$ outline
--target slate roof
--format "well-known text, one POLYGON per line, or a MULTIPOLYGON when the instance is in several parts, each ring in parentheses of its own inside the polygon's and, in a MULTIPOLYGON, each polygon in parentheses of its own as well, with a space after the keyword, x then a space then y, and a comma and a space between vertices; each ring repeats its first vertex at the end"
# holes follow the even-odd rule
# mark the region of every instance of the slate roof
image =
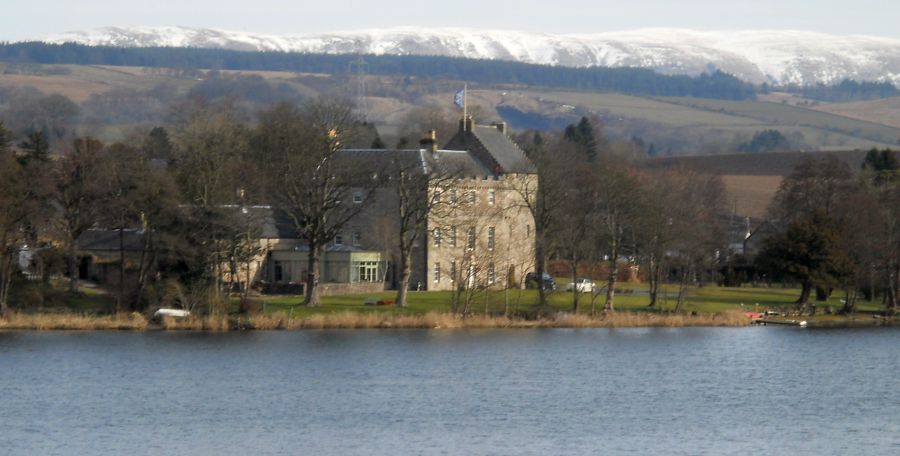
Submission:
MULTIPOLYGON (((77 249, 84 251, 119 251, 120 247, 119 231, 106 229, 89 229, 83 233, 76 241, 77 249)), ((141 251, 143 247, 144 232, 130 229, 127 229, 122 232, 124 251, 141 251)))
POLYGON ((535 166, 529 161, 522 150, 509 137, 494 126, 488 126, 474 125, 472 133, 494 158, 502 168, 504 172, 511 173, 535 173, 535 166))
POLYGON ((260 238, 267 239, 291 239, 298 238, 293 223, 287 215, 280 211, 276 210, 269 206, 250 206, 241 208, 241 213, 251 221, 260 227, 260 238))
POLYGON ((444 148, 464 150, 468 151, 476 157, 486 169, 491 169, 494 174, 511 173, 536 173, 536 168, 528 159, 523 151, 504 133, 495 126, 475 125, 471 125, 471 131, 460 129, 444 148))
POLYGON ((347 149, 339 151, 341 159, 351 160, 354 166, 367 166, 369 172, 376 173, 385 171, 392 161, 396 160, 404 166, 411 169, 418 168, 425 172, 433 172, 437 170, 443 173, 467 177, 476 176, 483 176, 491 174, 488 169, 484 166, 468 152, 464 150, 438 150, 434 153, 425 149, 347 149))

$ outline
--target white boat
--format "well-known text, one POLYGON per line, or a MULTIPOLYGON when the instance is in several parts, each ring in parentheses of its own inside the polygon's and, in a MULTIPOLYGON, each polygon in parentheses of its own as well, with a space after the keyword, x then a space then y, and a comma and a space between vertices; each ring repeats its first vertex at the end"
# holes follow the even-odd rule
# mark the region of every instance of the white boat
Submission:
POLYGON ((164 308, 160 308, 152 315, 156 319, 160 319, 164 317, 177 318, 184 318, 190 316, 190 311, 182 309, 164 308))

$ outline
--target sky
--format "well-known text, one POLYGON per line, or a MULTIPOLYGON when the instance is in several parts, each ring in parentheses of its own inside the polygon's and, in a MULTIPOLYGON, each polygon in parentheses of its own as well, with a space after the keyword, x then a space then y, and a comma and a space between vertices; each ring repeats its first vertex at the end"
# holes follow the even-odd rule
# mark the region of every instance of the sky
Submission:
POLYGON ((648 27, 667 27, 703 30, 748 30, 753 29, 804 30, 838 34, 865 34, 899 39, 900 2, 881 0, 762 0, 746 1, 724 0, 554 0, 550 1, 504 0, 454 0, 441 2, 416 0, 340 0, 334 1, 214 0, 0 0, 0 42, 40 38, 60 32, 91 29, 105 26, 176 25, 284 35, 405 26, 461 27, 555 33, 589 33, 629 30, 648 27))

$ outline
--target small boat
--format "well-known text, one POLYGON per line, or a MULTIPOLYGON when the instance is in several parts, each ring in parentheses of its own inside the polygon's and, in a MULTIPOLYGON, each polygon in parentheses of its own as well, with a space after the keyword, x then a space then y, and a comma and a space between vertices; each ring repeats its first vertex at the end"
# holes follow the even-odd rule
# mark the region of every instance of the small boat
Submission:
POLYGON ((166 308, 159 308, 153 315, 153 319, 161 319, 165 317, 172 318, 185 318, 190 316, 190 311, 182 309, 166 308))

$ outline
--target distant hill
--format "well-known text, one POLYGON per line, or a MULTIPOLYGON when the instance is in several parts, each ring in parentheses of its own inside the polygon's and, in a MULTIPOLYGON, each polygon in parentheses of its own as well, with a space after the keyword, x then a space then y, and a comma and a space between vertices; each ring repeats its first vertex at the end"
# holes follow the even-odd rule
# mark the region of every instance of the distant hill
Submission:
POLYGON ((651 96, 683 96, 738 100, 754 97, 757 88, 730 75, 715 70, 695 76, 661 74, 645 68, 612 68, 602 67, 578 68, 506 61, 429 55, 359 55, 270 51, 243 51, 227 49, 186 47, 142 47, 92 46, 71 43, 55 44, 29 42, 0 44, 0 62, 23 64, 54 64, 99 65, 189 69, 207 69, 253 71, 282 71, 339 75, 348 74, 361 57, 367 74, 454 80, 491 84, 513 84, 586 90, 599 90, 651 96))
POLYGON ((555 34, 449 28, 412 27, 297 35, 270 35, 202 28, 174 27, 107 27, 93 30, 69 32, 39 39, 51 43, 69 42, 99 46, 128 47, 178 47, 327 54, 416 55, 498 60, 564 67, 630 67, 650 69, 660 73, 695 76, 720 70, 756 84, 795 85, 835 84, 843 80, 900 82, 900 40, 866 36, 832 35, 814 32, 763 30, 705 32, 682 29, 646 29, 588 34, 555 34))

